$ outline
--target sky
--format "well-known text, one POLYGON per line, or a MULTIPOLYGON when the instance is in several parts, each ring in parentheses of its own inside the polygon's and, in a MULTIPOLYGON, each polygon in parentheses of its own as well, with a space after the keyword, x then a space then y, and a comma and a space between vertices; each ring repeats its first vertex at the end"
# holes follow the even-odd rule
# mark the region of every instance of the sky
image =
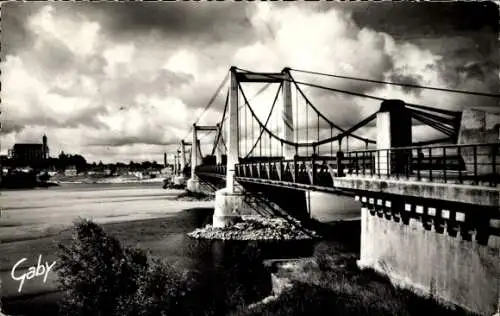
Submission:
MULTIPOLYGON (((82 154, 89 161, 103 162, 156 160, 161 163, 164 152, 173 153, 183 137, 191 141, 189 130, 232 65, 254 71, 278 72, 285 67, 379 80, 386 80, 463 90, 499 93, 498 7, 494 2, 472 3, 309 2, 186 2, 164 3, 63 2, 41 3, 11 2, 2 4, 1 101, 1 153, 5 155, 15 142, 40 142, 44 132, 48 137, 51 156, 57 156, 60 151, 82 154)), ((435 107, 457 110, 475 107, 498 110, 498 99, 418 89, 411 89, 292 73, 297 80, 435 107)), ((302 87, 318 109, 334 122, 346 128, 377 110, 380 102, 302 87)), ((226 87, 198 123, 210 125, 219 121, 224 105, 226 87)), ((272 86, 255 100, 257 115, 262 118, 269 110, 275 90, 272 86)), ((434 136, 426 128, 414 129, 416 139, 434 136)), ((252 96, 261 86, 250 84, 244 87, 246 95, 252 96)), ((369 127, 359 132, 373 139, 375 131, 369 127)), ((213 139, 204 137, 205 149, 213 139)))

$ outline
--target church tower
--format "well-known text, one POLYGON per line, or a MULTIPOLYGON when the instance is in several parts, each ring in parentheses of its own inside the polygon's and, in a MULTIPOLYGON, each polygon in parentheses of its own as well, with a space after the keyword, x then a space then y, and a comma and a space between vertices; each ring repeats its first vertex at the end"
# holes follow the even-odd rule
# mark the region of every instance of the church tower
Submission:
POLYGON ((43 144, 43 159, 48 159, 48 151, 49 153, 48 149, 47 140, 47 136, 44 134, 42 138, 43 144))

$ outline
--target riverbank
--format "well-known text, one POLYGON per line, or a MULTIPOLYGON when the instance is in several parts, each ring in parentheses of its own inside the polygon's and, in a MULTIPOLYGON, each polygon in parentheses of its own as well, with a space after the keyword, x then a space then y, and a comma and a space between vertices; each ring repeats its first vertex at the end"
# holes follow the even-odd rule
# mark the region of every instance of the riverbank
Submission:
MULTIPOLYGON (((197 240, 187 237, 187 233, 198 227, 202 227, 211 222, 213 208, 195 208, 178 212, 169 217, 125 222, 109 223, 101 225, 107 234, 112 235, 124 246, 138 247, 145 250, 150 256, 164 260, 181 271, 186 271, 195 275, 196 286, 200 296, 196 304, 205 304, 213 309, 210 315, 225 315, 230 308, 260 300, 270 292, 270 282, 269 275, 261 263, 264 259, 301 257, 311 255, 313 243, 309 241, 269 242, 258 244, 249 242, 206 240, 197 240), (249 257, 254 259, 248 261, 249 257)), ((46 288, 16 297, 16 286, 9 285, 13 289, 3 300, 6 315, 26 315, 27 316, 43 314, 57 315, 57 303, 60 298, 60 293, 51 291, 56 290, 56 280, 49 280, 46 288)), ((50 261, 57 260, 57 243, 69 244, 72 237, 70 229, 55 236, 25 243, 19 242, 10 250, 21 251, 26 254, 28 249, 46 249, 43 257, 50 261)), ((23 286, 29 291, 28 282, 23 286)))
MULTIPOLYGON (((8 315, 37 315, 41 314, 56 315, 58 302, 60 295, 57 284, 57 278, 55 273, 50 274, 45 284, 36 278, 24 282, 22 293, 18 293, 18 282, 10 278, 10 273, 13 266, 20 258, 28 258, 28 263, 22 264, 19 269, 20 273, 30 265, 41 255, 44 261, 52 262, 58 260, 58 244, 68 245, 71 241, 73 231, 70 227, 50 235, 34 239, 9 242, 0 244, 0 270, 2 282, 1 294, 4 313, 8 315), (36 312, 41 310, 47 313, 36 312)), ((196 227, 202 226, 213 211, 209 208, 190 208, 186 205, 188 209, 181 210, 168 216, 158 218, 106 223, 100 224, 107 233, 114 236, 125 246, 137 247, 143 249, 152 256, 160 258, 168 258, 171 263, 176 266, 189 267, 197 264, 183 256, 185 239, 183 237, 187 231, 196 227)), ((196 252, 196 248, 191 246, 189 250, 196 252)))
POLYGON ((147 178, 140 178, 133 176, 92 177, 88 176, 59 176, 51 178, 51 182, 52 181, 59 184, 113 184, 136 183, 163 183, 165 177, 147 178))
POLYGON ((381 276, 370 270, 359 270, 355 261, 359 259, 359 255, 336 241, 329 240, 317 244, 313 257, 289 260, 267 260, 263 262, 270 272, 272 283, 272 291, 271 295, 256 303, 238 309, 229 315, 233 316, 283 315, 327 315, 346 316, 391 315, 414 316, 428 315, 443 316, 473 316, 475 315, 455 306, 445 306, 431 298, 425 298, 418 296, 410 291, 394 287, 387 278, 381 276))
MULTIPOLYGON (((6 211, 11 217, 7 222, 4 218, 0 230, 21 230, 28 220, 35 221, 34 215, 39 214, 38 219, 54 225, 80 214, 98 216, 100 224, 108 234, 115 236, 123 245, 142 248, 152 256, 166 260, 181 270, 194 272, 200 285, 200 302, 211 306, 209 301, 216 301, 220 309, 211 315, 227 315, 226 307, 236 310, 229 315, 313 315, 318 314, 347 315, 437 315, 454 316, 469 315, 460 310, 451 311, 431 300, 425 300, 407 291, 396 289, 385 279, 369 271, 360 271, 356 265, 360 242, 360 221, 339 223, 308 225, 307 229, 321 235, 324 240, 262 240, 258 242, 239 240, 234 241, 211 240, 186 236, 199 228, 210 227, 213 211, 212 202, 193 199, 182 201, 182 191, 177 191, 169 197, 164 196, 170 191, 159 188, 151 189, 116 189, 67 192, 56 193, 40 205, 42 193, 33 191, 7 196, 6 211), (238 261, 249 253, 254 258, 251 263, 238 261), (239 268, 230 274, 226 272, 233 267, 239 268), (32 199, 26 199, 26 194, 33 194, 32 199), (137 219, 138 215, 149 217, 137 219), (203 203, 208 207, 200 207, 203 203)), ((46 284, 27 279, 21 296, 17 291, 19 284, 9 279, 12 266, 20 259, 26 257, 31 265, 40 255, 49 262, 57 259, 57 243, 71 243, 72 230, 62 229, 49 235, 28 240, 19 239, 0 243, 0 271, 3 275, 2 290, 4 313, 11 315, 57 315, 57 304, 60 294, 57 290, 57 281, 52 273, 46 284)), ((248 225, 243 231, 254 234, 254 226, 248 225)), ((22 268, 27 269, 30 264, 25 264, 22 268)))

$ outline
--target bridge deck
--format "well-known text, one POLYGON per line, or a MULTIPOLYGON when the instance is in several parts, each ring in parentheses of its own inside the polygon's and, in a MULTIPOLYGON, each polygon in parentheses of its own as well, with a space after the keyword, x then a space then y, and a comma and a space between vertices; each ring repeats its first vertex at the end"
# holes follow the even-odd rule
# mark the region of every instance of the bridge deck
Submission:
MULTIPOLYGON (((497 167, 499 142, 494 144, 460 145, 441 147, 418 148, 419 153, 417 157, 412 156, 412 149, 400 148, 384 150, 349 152, 339 158, 335 157, 299 157, 293 160, 284 160, 279 157, 273 157, 264 161, 243 162, 235 166, 235 180, 242 182, 248 182, 300 189, 349 194, 349 190, 355 187, 340 185, 342 179, 364 179, 368 181, 397 181, 411 185, 419 184, 427 187, 446 184, 455 187, 460 186, 464 188, 472 186, 476 190, 482 188, 488 192, 492 190, 499 191, 500 183, 500 166, 497 167), (445 154, 439 155, 433 153, 431 149, 445 154), (422 150, 427 150, 427 155, 421 155, 422 150)), ((203 176, 225 177, 228 167, 224 165, 197 167, 197 173, 203 176)))

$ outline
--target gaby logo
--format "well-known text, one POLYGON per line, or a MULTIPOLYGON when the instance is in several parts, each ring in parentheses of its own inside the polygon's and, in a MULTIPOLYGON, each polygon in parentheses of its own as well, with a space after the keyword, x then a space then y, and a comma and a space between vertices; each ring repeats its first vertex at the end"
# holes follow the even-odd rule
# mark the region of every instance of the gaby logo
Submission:
POLYGON ((43 283, 46 283, 47 277, 49 272, 55 264, 56 260, 49 265, 47 261, 41 266, 41 261, 42 255, 39 255, 38 262, 36 266, 31 266, 25 274, 16 273, 16 268, 25 261, 27 260, 27 258, 23 258, 16 263, 13 267, 11 272, 11 276, 13 280, 20 281, 18 292, 21 292, 25 280, 28 280, 37 277, 43 277, 43 283))

